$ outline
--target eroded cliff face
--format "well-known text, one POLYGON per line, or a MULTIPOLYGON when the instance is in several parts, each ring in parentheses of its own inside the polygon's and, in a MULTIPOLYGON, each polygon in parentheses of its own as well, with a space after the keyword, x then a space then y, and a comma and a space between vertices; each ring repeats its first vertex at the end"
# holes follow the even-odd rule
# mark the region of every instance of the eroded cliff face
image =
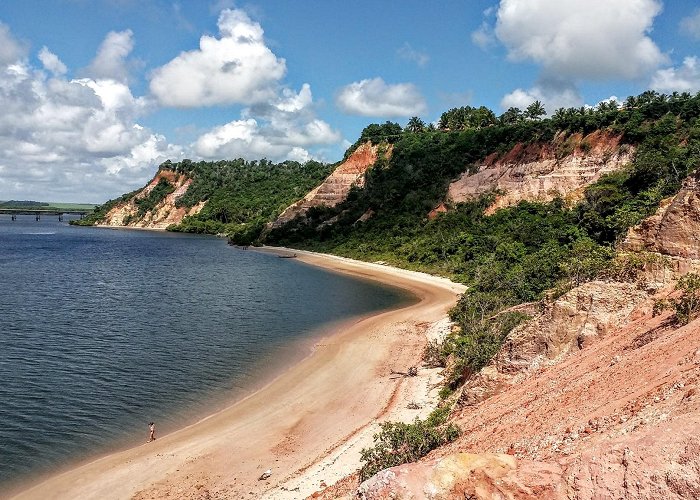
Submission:
POLYGON ((630 229, 622 245, 625 249, 633 251, 645 250, 686 260, 700 260, 700 176, 697 172, 686 178, 681 189, 677 195, 662 202, 656 214, 644 220, 638 225, 630 229))
POLYGON ((488 377, 473 381, 493 390, 460 406, 452 417, 463 431, 458 440, 433 452, 424 460, 383 471, 362 485, 356 496, 366 499, 411 498, 455 499, 459 498, 568 499, 622 498, 637 499, 688 499, 700 496, 700 319, 679 328, 670 323, 670 313, 654 317, 651 310, 654 296, 630 289, 625 284, 596 282, 571 291, 551 308, 521 327, 486 371, 505 377, 497 387, 488 377), (590 332, 579 342, 582 331, 590 332))
POLYGON ((383 471, 361 485, 355 497, 363 500, 428 499, 435 500, 462 499, 523 499, 527 498, 550 499, 566 499, 563 493, 566 489, 561 477, 561 469, 555 465, 533 463, 525 469, 514 457, 506 454, 482 454, 458 453, 444 458, 396 467, 383 471))
POLYGON ((197 214, 206 203, 202 202, 188 209, 184 207, 176 207, 176 201, 187 192, 193 180, 186 176, 170 170, 160 169, 150 183, 130 199, 113 207, 97 225, 112 226, 123 226, 152 229, 164 229, 172 224, 179 224, 185 216, 197 214), (142 217, 138 216, 139 208, 136 201, 149 195, 162 179, 166 180, 176 189, 169 194, 151 210, 145 213, 142 217))
POLYGON ((597 130, 585 137, 580 134, 566 135, 562 132, 550 143, 525 145, 519 144, 504 155, 495 153, 487 157, 475 173, 465 172, 449 186, 447 198, 452 203, 464 202, 492 191, 498 192, 494 203, 487 209, 487 213, 492 213, 497 209, 516 204, 521 200, 547 202, 559 196, 572 203, 582 198, 585 187, 595 182, 604 174, 618 170, 629 164, 634 153, 634 147, 620 144, 621 137, 597 130))
POLYGON ((649 301, 649 295, 635 284, 614 282, 594 281, 575 288, 553 302, 545 305, 529 320, 512 331, 495 357, 489 364, 464 385, 459 401, 460 405, 474 405, 520 382, 538 369, 558 363, 569 355, 580 351, 604 338, 608 333, 629 323, 636 309, 642 304, 649 301))
MULTIPOLYGON (((368 142, 359 147, 318 186, 307 194, 304 198, 286 208, 269 227, 274 228, 279 227, 299 216, 303 216, 311 207, 333 207, 346 199, 352 186, 363 187, 365 180, 364 174, 377 160, 379 147, 368 142)), ((389 149, 386 154, 389 155, 391 150, 389 149)))
POLYGON ((432 452, 426 459, 385 470, 361 485, 355 496, 365 499, 414 498, 455 499, 459 498, 566 499, 589 500, 600 498, 661 499, 700 499, 700 318, 681 328, 671 320, 671 311, 654 317, 654 300, 667 297, 673 290, 673 279, 698 267, 700 222, 699 176, 688 177, 679 195, 665 201, 657 213, 631 230, 623 246, 629 251, 656 252, 664 256, 662 270, 650 266, 636 283, 596 281, 580 285, 549 304, 528 308, 531 319, 512 331, 492 362, 464 385, 451 420, 463 430, 457 441, 432 452))

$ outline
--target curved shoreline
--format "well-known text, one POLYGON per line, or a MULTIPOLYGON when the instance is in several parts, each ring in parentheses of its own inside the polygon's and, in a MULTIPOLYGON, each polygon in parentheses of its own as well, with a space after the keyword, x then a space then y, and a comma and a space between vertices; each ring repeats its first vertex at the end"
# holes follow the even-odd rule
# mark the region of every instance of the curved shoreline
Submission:
POLYGON ((420 299, 415 304, 363 318, 328 337, 313 353, 266 386, 228 408, 149 444, 112 454, 56 476, 18 494, 15 498, 156 498, 168 495, 181 498, 195 497, 205 489, 215 497, 232 498, 268 494, 313 468, 369 424, 384 415, 392 405, 396 406, 403 380, 389 378, 392 369, 401 370, 416 363, 425 340, 419 325, 440 320, 465 288, 444 278, 317 253, 267 247, 257 250, 278 253, 296 253, 299 261, 332 271, 380 281, 385 284, 409 290, 420 299), (268 481, 258 481, 259 474, 270 468, 274 473, 268 481))

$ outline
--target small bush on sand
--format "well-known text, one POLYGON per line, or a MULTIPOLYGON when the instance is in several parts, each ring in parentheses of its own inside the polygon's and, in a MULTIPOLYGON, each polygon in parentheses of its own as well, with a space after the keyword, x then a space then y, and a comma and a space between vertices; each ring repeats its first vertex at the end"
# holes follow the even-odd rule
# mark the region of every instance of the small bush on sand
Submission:
POLYGON ((361 481, 365 481, 381 470, 406 463, 416 461, 437 447, 455 440, 459 435, 459 428, 451 423, 446 423, 450 408, 445 407, 434 410, 426 420, 415 419, 413 423, 387 422, 380 424, 381 431, 374 435, 374 447, 361 450, 361 459, 364 463, 359 472, 361 481))
POLYGON ((442 368, 446 367, 449 353, 445 342, 441 342, 437 340, 429 340, 425 348, 422 358, 425 366, 432 368, 442 368))

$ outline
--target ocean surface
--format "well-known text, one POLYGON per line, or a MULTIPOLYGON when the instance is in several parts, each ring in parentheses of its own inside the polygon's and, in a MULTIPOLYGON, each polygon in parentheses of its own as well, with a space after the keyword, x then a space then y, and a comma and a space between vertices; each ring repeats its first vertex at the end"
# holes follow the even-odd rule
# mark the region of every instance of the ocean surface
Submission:
POLYGON ((311 342, 337 321, 408 303, 411 299, 405 292, 327 272, 296 261, 229 247, 224 240, 212 237, 141 231, 75 227, 48 216, 37 222, 33 217, 0 215, 0 490, 92 457, 143 443, 148 437, 148 423, 155 420, 157 435, 178 429, 250 393, 284 368, 308 354, 311 342))

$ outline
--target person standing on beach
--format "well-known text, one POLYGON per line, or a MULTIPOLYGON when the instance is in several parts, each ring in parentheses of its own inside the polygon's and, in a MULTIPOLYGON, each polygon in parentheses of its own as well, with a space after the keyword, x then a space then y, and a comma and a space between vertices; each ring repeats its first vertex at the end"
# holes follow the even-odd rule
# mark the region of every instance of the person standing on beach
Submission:
POLYGON ((149 429, 150 431, 149 438, 148 442, 151 442, 155 440, 155 426, 154 422, 150 422, 152 423, 149 423, 149 429))

